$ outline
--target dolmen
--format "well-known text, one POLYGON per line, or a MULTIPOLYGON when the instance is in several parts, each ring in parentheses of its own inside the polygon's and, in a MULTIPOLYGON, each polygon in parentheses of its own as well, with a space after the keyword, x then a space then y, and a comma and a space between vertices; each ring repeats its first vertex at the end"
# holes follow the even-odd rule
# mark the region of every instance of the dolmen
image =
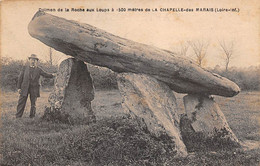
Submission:
POLYGON ((86 67, 82 67, 88 63, 102 67, 106 67, 117 73, 118 88, 122 97, 122 105, 125 113, 139 122, 140 126, 145 128, 154 136, 160 138, 166 138, 172 141, 175 145, 176 157, 183 157, 187 156, 187 152, 197 148, 198 142, 208 147, 223 145, 229 145, 240 146, 238 139, 232 131, 227 122, 224 115, 211 95, 217 95, 225 97, 232 97, 238 94, 240 90, 236 84, 226 78, 208 71, 202 68, 192 61, 184 57, 177 56, 175 53, 155 47, 139 43, 126 39, 117 36, 87 24, 83 24, 75 21, 67 20, 38 10, 27 27, 30 35, 47 45, 74 58, 61 63, 58 73, 62 73, 63 66, 68 63, 70 64, 69 69, 77 68, 76 72, 70 72, 68 79, 63 74, 58 74, 56 79, 57 85, 50 97, 50 102, 53 108, 58 108, 73 117, 82 117, 93 116, 90 102, 94 99, 92 84, 90 74, 86 67), (178 114, 178 108, 173 91, 188 94, 183 98, 186 114, 180 117, 178 114), (71 77, 75 77, 82 82, 75 84, 75 78, 71 77), (74 93, 66 93, 66 91, 72 92, 74 88, 78 91, 74 93), (86 110, 85 116, 79 116, 86 110), (76 86, 80 84, 80 89, 76 86), (75 96, 79 93, 79 97, 75 96))

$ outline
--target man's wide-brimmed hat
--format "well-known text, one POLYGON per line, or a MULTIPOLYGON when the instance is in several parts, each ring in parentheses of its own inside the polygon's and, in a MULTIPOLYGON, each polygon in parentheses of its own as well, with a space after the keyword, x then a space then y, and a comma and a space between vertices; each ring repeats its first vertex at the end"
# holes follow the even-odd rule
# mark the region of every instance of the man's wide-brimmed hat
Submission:
POLYGON ((30 57, 27 58, 30 59, 36 59, 38 61, 39 60, 37 56, 38 55, 33 54, 32 53, 30 57))

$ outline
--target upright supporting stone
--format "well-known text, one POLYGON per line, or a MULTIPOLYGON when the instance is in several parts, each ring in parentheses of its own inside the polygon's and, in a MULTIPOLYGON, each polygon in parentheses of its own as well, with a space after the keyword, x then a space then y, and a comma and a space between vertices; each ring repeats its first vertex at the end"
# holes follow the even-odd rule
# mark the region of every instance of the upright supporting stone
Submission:
POLYGON ((192 95, 187 95, 183 97, 186 115, 181 118, 181 122, 180 126, 183 139, 187 147, 188 151, 193 151, 209 149, 214 150, 220 148, 240 147, 238 139, 232 131, 227 122, 224 115, 218 106, 212 98, 204 96, 192 95))
POLYGON ((141 74, 122 73, 118 75, 118 86, 123 99, 122 105, 125 111, 130 114, 133 118, 137 119, 140 123, 143 126, 154 136, 159 138, 163 138, 168 140, 175 145, 173 147, 177 152, 176 156, 183 157, 187 155, 186 148, 182 140, 179 129, 179 119, 177 113, 177 109, 176 100, 174 95, 170 88, 165 84, 149 76, 141 74))
POLYGON ((87 66, 84 62, 77 60, 73 58, 69 58, 60 63, 55 83, 55 87, 54 91, 50 94, 49 98, 49 102, 51 106, 51 114, 56 116, 51 118, 60 118, 64 121, 68 121, 71 123, 87 123, 95 121, 95 117, 91 107, 91 102, 94 98, 94 90, 91 76, 87 68, 87 66), (59 114, 61 115, 57 115, 57 111, 59 114))

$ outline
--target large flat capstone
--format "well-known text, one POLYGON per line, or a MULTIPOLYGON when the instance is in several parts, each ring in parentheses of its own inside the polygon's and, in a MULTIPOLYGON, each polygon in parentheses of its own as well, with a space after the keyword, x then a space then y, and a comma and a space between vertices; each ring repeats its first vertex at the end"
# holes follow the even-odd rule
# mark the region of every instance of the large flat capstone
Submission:
POLYGON ((28 29, 31 36, 39 40, 49 46, 68 55, 73 56, 78 59, 98 66, 107 67, 116 72, 122 72, 141 73, 149 75, 165 83, 173 90, 180 93, 199 94, 210 94, 231 97, 239 93, 240 89, 235 83, 225 78, 210 72, 202 68, 195 63, 183 57, 178 56, 172 52, 155 47, 139 43, 119 37, 87 24, 82 24, 78 22, 69 20, 38 11, 29 24, 28 29))
POLYGON ((187 155, 186 148, 182 140, 179 129, 179 118, 177 114, 177 106, 175 97, 172 91, 167 85, 160 81, 156 79, 146 75, 142 74, 137 74, 123 73, 118 75, 118 85, 121 95, 123 99, 122 105, 125 112, 131 115, 135 119, 140 122, 139 124, 143 127, 147 129, 152 135, 158 138, 165 139, 171 141, 174 145, 173 147, 176 152, 178 157, 183 157, 187 155))

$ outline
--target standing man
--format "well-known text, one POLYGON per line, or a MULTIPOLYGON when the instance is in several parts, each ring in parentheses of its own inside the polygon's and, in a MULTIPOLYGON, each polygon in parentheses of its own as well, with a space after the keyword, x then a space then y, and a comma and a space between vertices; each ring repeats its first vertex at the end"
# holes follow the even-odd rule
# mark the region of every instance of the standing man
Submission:
POLYGON ((29 61, 29 65, 24 66, 24 67, 20 73, 18 79, 18 83, 17 85, 18 89, 18 93, 20 94, 18 102, 17 109, 16 118, 18 118, 22 117, 25 107, 28 96, 30 94, 31 107, 30 112, 30 118, 31 118, 35 117, 36 109, 36 103, 37 97, 40 97, 40 87, 39 80, 40 76, 43 76, 48 78, 52 78, 56 75, 47 73, 37 66, 38 60, 37 55, 33 54, 29 57, 28 56, 29 61))

